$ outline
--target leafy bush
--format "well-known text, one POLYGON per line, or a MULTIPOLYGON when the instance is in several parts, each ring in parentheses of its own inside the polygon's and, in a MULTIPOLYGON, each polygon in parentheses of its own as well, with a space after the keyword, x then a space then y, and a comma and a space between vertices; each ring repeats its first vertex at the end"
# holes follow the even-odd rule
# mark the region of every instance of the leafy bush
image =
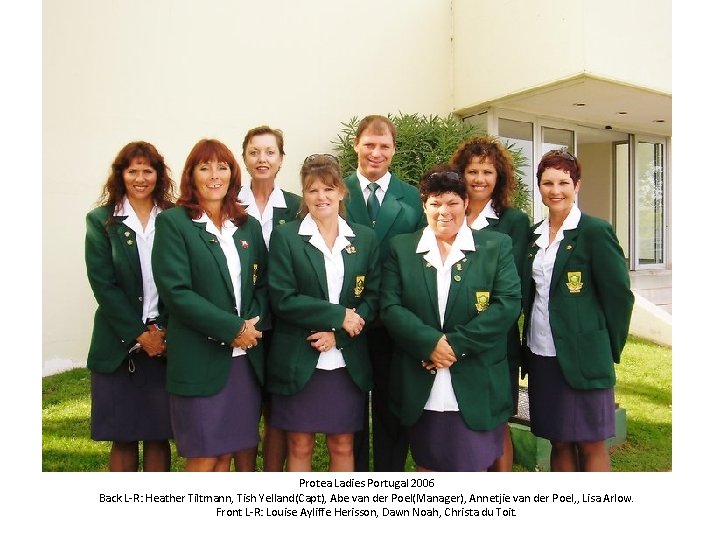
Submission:
MULTIPOLYGON (((401 179, 416 186, 422 173, 434 165, 449 161, 456 148, 464 141, 483 134, 475 125, 463 122, 452 114, 442 117, 436 115, 424 116, 413 114, 400 113, 396 115, 389 114, 388 118, 394 123, 397 129, 396 153, 392 162, 392 172, 401 179)), ((353 148, 355 135, 360 119, 353 116, 348 122, 342 122, 340 131, 335 140, 331 141, 339 159, 342 175, 346 176, 357 170, 357 155, 353 148)), ((508 148, 513 157, 516 177, 516 188, 512 196, 513 206, 528 212, 530 201, 527 189, 521 180, 522 167, 527 164, 527 159, 519 149, 514 149, 512 143, 508 148)))

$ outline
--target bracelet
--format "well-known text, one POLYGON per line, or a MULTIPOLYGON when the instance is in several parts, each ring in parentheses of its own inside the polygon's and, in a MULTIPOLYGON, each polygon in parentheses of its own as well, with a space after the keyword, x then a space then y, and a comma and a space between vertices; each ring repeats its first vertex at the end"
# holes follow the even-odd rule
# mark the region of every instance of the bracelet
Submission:
POLYGON ((246 331, 247 327, 247 321, 245 321, 244 320, 243 325, 240 331, 237 335, 238 337, 240 336, 246 331))

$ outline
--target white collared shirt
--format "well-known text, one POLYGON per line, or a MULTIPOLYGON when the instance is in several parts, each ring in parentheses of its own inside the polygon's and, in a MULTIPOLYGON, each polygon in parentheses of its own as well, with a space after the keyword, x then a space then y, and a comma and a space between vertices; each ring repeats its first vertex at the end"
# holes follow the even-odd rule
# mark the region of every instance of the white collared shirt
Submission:
MULTIPOLYGON (((377 198, 381 206, 387 192, 391 178, 391 174, 388 170, 382 177, 374 182, 378 187, 375 192, 377 198)), ((359 169, 356 172, 359 181, 361 190, 366 203, 371 192, 371 191, 368 187, 371 182, 361 173, 359 169)))
MULTIPOLYGON (((443 264, 434 232, 429 226, 425 228, 416 249, 416 253, 425 253, 424 259, 436 269, 437 302, 441 328, 444 324, 444 318, 451 282, 452 266, 466 257, 464 251, 476 251, 472 231, 467 225, 462 225, 443 264)), ((458 411, 459 409, 456 397, 452 386, 450 368, 437 369, 430 395, 423 409, 437 411, 458 411)))
MULTIPOLYGON (((344 277, 344 265, 342 250, 352 243, 348 239, 355 236, 353 231, 343 218, 338 215, 338 235, 331 249, 328 249, 316 223, 308 213, 300 224, 298 234, 311 236, 309 242, 323 254, 325 267, 328 296, 328 301, 333 304, 339 304, 344 277)), ((345 367, 345 362, 341 351, 335 346, 328 350, 320 353, 316 369, 331 370, 345 367)), ((343 329, 335 329, 339 332, 343 329)))
POLYGON ((143 302, 142 319, 143 323, 149 319, 154 319, 158 317, 158 293, 152 271, 151 256, 154 239, 156 215, 162 211, 155 205, 151 211, 145 230, 135 212, 126 195, 120 212, 115 216, 127 216, 122 222, 136 233, 135 240, 140 263, 143 286, 143 302))
MULTIPOLYGON (((236 305, 237 314, 241 314, 241 266, 239 254, 234 241, 233 236, 238 227, 230 220, 225 220, 220 231, 204 212, 201 216, 193 221, 200 223, 205 223, 206 231, 212 234, 216 237, 225 256, 228 270, 231 279, 236 305)), ((235 356, 245 354, 245 350, 240 347, 234 347, 232 355, 235 356)))
POLYGON ((476 230, 481 230, 489 225, 487 218, 498 219, 498 217, 492 205, 492 201, 490 199, 486 204, 484 208, 473 222, 472 224, 469 224, 470 228, 476 230))
POLYGON ((266 246, 269 247, 269 239, 272 232, 273 224, 273 216, 274 208, 287 208, 286 200, 282 191, 276 182, 263 212, 261 214, 250 186, 242 186, 238 196, 240 203, 247 206, 246 210, 249 214, 260 222, 263 236, 266 246))
POLYGON ((532 277, 535 283, 535 295, 532 308, 528 333, 528 345, 532 353, 543 356, 556 356, 556 351, 551 329, 549 315, 549 297, 552 274, 559 246, 564 236, 564 231, 576 229, 582 213, 575 204, 564 221, 553 242, 549 243, 549 218, 545 218, 535 231, 540 235, 535 242, 539 247, 532 264, 532 277))

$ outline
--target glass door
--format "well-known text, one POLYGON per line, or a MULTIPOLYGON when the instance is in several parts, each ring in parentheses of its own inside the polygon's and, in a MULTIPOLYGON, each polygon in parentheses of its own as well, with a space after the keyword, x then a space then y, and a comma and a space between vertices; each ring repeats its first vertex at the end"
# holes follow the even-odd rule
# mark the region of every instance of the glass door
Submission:
POLYGON ((528 212, 533 222, 537 220, 533 217, 539 215, 535 209, 539 198, 536 193, 534 178, 535 171, 533 158, 534 154, 534 144, 533 121, 521 121, 502 117, 498 119, 498 135, 501 140, 507 147, 513 151, 520 151, 525 159, 525 164, 517 171, 528 196, 528 212))
POLYGON ((665 267, 665 249, 667 237, 667 222, 665 209, 666 193, 665 143, 645 137, 637 136, 635 146, 634 212, 635 222, 634 260, 636 268, 644 268, 648 269, 665 267))

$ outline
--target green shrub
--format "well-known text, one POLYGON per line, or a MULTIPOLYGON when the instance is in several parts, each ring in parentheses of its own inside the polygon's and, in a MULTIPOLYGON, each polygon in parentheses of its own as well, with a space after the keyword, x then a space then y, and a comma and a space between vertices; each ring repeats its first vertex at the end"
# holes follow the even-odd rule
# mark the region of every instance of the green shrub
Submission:
MULTIPOLYGON (((396 115, 389 114, 388 118, 394 123, 397 129, 396 153, 392 162, 392 172, 401 179, 415 186, 423 172, 435 165, 449 161, 456 148, 464 141, 484 133, 475 126, 464 122, 451 114, 443 118, 436 115, 424 116, 416 114, 400 113, 396 115)), ((335 140, 331 141, 339 159, 342 175, 347 176, 357 169, 357 155, 353 148, 354 138, 360 119, 353 116, 349 121, 341 123, 341 128, 335 140)), ((513 206, 528 212, 530 201, 526 186, 521 182, 522 167, 527 164, 527 159, 519 149, 514 149, 512 143, 508 148, 513 157, 516 177, 516 188, 512 196, 513 206)))

